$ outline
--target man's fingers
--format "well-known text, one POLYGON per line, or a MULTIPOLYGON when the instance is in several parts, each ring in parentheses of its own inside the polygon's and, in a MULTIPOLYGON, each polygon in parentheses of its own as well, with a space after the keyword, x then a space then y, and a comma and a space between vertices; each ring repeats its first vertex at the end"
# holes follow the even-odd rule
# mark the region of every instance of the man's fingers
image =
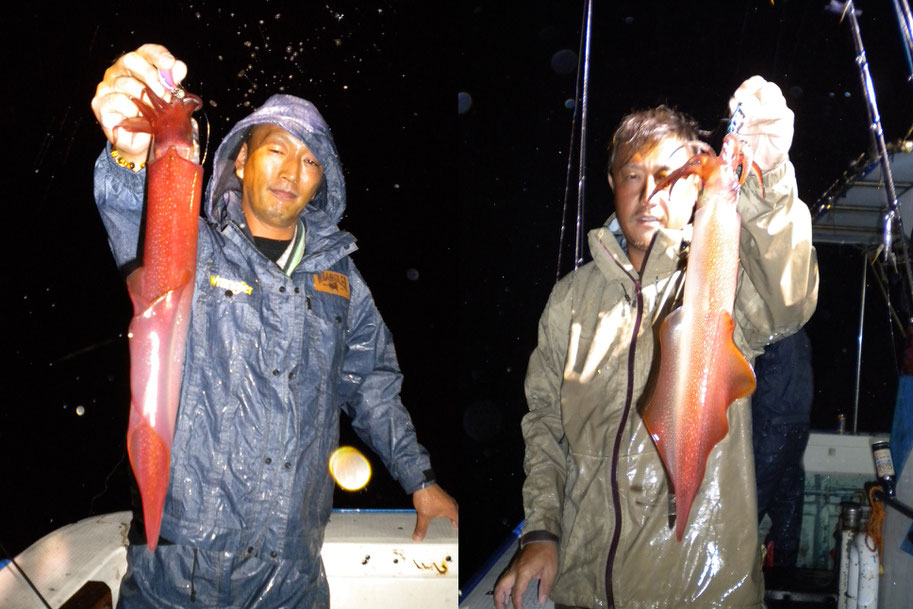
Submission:
POLYGON ((144 94, 147 88, 168 102, 171 96, 170 91, 159 79, 159 70, 170 70, 172 82, 180 83, 188 73, 186 65, 174 57, 163 45, 146 44, 122 56, 106 70, 103 79, 98 85, 91 103, 92 109, 107 138, 114 144, 125 159, 139 160, 146 156, 150 140, 148 134, 131 133, 116 128, 124 120, 138 116, 140 112, 133 99, 149 101, 149 96, 144 94))
POLYGON ((740 94, 744 96, 752 95, 756 95, 758 91, 768 84, 768 81, 759 75, 754 75, 743 82, 736 91, 737 96, 740 94))
POLYGON ((514 585, 511 590, 511 598, 514 609, 523 609, 523 597, 529 584, 531 579, 530 575, 521 570, 517 575, 514 585))
POLYGON ((156 44, 144 44, 136 51, 141 55, 151 64, 157 69, 165 71, 170 70, 172 79, 174 84, 178 84, 182 82, 187 74, 187 65, 182 61, 177 59, 170 53, 166 47, 156 44))
POLYGON ((146 84, 129 75, 121 75, 114 80, 112 93, 121 94, 129 101, 130 98, 149 100, 148 95, 145 95, 146 84))
POLYGON ((554 584, 556 574, 556 570, 550 565, 545 565, 541 574, 538 591, 539 591, 538 600, 540 604, 544 604, 549 597, 554 584))
POLYGON ((127 54, 121 58, 121 63, 128 73, 119 75, 118 79, 128 76, 138 81, 142 87, 148 87, 158 96, 167 99, 165 94, 171 94, 160 81, 157 66, 146 57, 135 51, 127 54))
POLYGON ((459 514, 458 505, 454 499, 448 495, 445 505, 445 511, 444 516, 450 519, 453 528, 457 528, 458 524, 459 514))
POLYGON ((115 92, 107 95, 100 99, 100 107, 102 118, 102 124, 108 126, 107 121, 104 120, 106 115, 117 115, 118 121, 128 118, 134 117, 139 115, 139 109, 132 98, 140 99, 138 97, 127 94, 115 92))
POLYGON ((762 103, 766 104, 778 95, 782 98, 782 93, 776 84, 765 80, 762 76, 755 75, 746 80, 737 88, 729 102, 730 115, 740 103, 744 113, 748 116, 754 113, 762 103))
POLYGON ((187 74, 187 67, 185 63, 179 60, 176 60, 172 68, 171 67, 173 81, 176 85, 183 81, 187 74))
POLYGON ((152 63, 156 63, 161 67, 166 68, 170 68, 175 59, 164 45, 153 43, 145 43, 138 48, 136 52, 144 57, 152 63))
POLYGON ((512 570, 508 570, 497 582, 494 591, 494 602, 496 609, 505 609, 510 595, 510 591, 513 585, 515 578, 515 574, 512 570))
POLYGON ((758 99, 764 104, 768 104, 775 103, 785 105, 785 98, 779 86, 772 82, 765 82, 759 89, 757 93, 758 99))
POLYGON ((136 79, 144 86, 148 86, 160 97, 167 100, 170 92, 160 80, 159 71, 170 71, 173 83, 178 85, 187 75, 187 65, 178 60, 163 46, 154 44, 145 44, 135 51, 124 55, 118 62, 127 73, 126 75, 136 79))
POLYGON ((128 147, 133 145, 133 139, 129 138, 129 132, 115 133, 116 127, 126 119, 136 117, 139 113, 138 109, 131 99, 125 95, 119 94, 111 94, 102 98, 93 99, 93 108, 97 119, 105 134, 113 142, 115 135, 118 140, 128 141, 128 147))
POLYGON ((416 526, 413 533, 412 538, 415 541, 422 541, 426 535, 430 520, 431 519, 421 514, 417 514, 416 526))
POLYGON ((549 597, 551 591, 550 587, 544 585, 543 581, 540 580, 538 595, 538 603, 543 606, 549 597))

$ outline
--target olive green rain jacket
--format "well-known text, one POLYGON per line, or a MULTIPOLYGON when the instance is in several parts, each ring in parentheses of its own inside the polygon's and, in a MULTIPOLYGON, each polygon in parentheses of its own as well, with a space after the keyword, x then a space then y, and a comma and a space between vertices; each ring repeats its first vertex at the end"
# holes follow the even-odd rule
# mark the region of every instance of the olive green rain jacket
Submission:
MULTIPOLYGON (((525 386, 530 411, 523 419, 526 479, 523 490, 526 519, 521 544, 544 539, 558 540, 559 570, 551 597, 559 604, 593 608, 764 607, 758 536, 749 398, 737 400, 728 408, 729 433, 709 454, 704 480, 692 506, 683 540, 678 542, 670 525, 669 484, 659 455, 639 416, 649 395, 645 389, 658 370, 658 334, 660 323, 672 307, 684 275, 683 247, 691 230, 659 230, 647 254, 642 274, 638 275, 611 230, 605 226, 588 234, 593 261, 559 281, 540 320, 537 348, 531 356, 525 386)), ((811 317, 817 302, 818 275, 809 211, 797 195, 793 165, 787 162, 764 175, 764 199, 760 194, 756 175, 749 177, 737 206, 741 215, 740 264, 734 312, 736 344, 751 362, 772 340, 795 332, 811 317)))

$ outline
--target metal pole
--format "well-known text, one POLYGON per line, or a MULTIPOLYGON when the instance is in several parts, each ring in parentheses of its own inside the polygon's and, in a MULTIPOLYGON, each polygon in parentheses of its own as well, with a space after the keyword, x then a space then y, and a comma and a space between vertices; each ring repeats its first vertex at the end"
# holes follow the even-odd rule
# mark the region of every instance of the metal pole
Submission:
POLYGON ((863 334, 863 325, 865 310, 865 301, 867 281, 867 271, 868 265, 867 254, 863 250, 863 267, 858 334, 857 347, 857 358, 855 387, 854 408, 852 428, 853 435, 857 433, 861 371, 862 348, 863 334))
MULTIPOLYGON (((898 22, 905 45, 903 49, 908 68, 910 73, 907 78, 907 82, 913 82, 913 56, 910 55, 913 50, 913 38, 911 38, 910 22, 906 18, 904 11, 900 4, 900 0, 892 0, 896 18, 898 22)), ((906 5, 906 0, 902 0, 906 8, 908 14, 910 6, 906 5)))
POLYGON ((885 260, 893 259, 892 232, 895 221, 901 233, 901 242, 907 281, 907 288, 913 298, 913 276, 910 269, 908 252, 900 215, 898 211, 898 203, 889 159, 874 89, 855 11, 853 0, 847 0, 843 13, 849 18, 853 40, 857 55, 856 62, 859 72, 866 104, 866 108, 870 124, 869 129, 875 150, 879 156, 886 189, 887 207, 883 221, 883 246, 885 260))
MULTIPOLYGON (((906 47, 905 52, 909 63, 913 54, 913 17, 907 0, 894 0, 893 3, 896 17, 899 23, 906 47)), ((908 78, 908 81, 913 80, 913 72, 908 78)))

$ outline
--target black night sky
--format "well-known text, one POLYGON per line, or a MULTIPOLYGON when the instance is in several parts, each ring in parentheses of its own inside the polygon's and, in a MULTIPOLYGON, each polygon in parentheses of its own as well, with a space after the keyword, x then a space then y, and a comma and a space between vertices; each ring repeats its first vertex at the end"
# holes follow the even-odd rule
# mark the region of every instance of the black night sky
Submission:
MULTIPOLYGON (((91 515, 129 508, 124 440, 128 408, 126 327, 132 311, 92 199, 92 166, 104 142, 88 104, 104 71, 118 56, 146 42, 161 42, 190 66, 186 88, 204 98, 213 149, 232 124, 279 90, 311 99, 331 125, 346 173, 349 205, 341 226, 359 239, 355 259, 393 333, 405 379, 403 399, 433 460, 440 483, 461 503, 460 580, 466 583, 521 520, 523 379, 541 311, 556 278, 583 2, 461 2, 445 8, 414 0, 259 2, 234 10, 214 2, 88 3, 57 8, 23 6, 4 20, 3 31, 5 222, 2 311, 7 337, 4 402, 0 410, 1 489, 0 542, 13 554, 55 528, 91 515)), ((826 10, 825 0, 682 2, 628 1, 594 3, 588 108, 585 230, 600 225, 613 210, 605 175, 605 145, 620 117, 631 108, 668 103, 695 116, 706 130, 723 120, 728 96, 748 75, 759 74, 781 86, 797 119, 792 154, 803 200, 812 205, 868 146, 867 121, 848 25, 826 10)), ((818 310, 808 327, 815 355, 816 393, 812 426, 833 429, 838 412, 852 412, 862 266, 860 251, 852 246, 820 246, 821 287, 818 310)), ((887 141, 902 139, 913 121, 907 63, 890 2, 857 2, 887 141)), ((859 430, 887 430, 891 420, 901 337, 891 329, 882 293, 871 283, 867 299, 859 430)), ((376 477, 364 492, 337 495, 337 507, 411 507, 411 503, 371 454, 376 477)), ((566 215, 572 241, 576 203, 576 165, 566 215)), ((560 274, 572 269, 566 246, 560 274)))

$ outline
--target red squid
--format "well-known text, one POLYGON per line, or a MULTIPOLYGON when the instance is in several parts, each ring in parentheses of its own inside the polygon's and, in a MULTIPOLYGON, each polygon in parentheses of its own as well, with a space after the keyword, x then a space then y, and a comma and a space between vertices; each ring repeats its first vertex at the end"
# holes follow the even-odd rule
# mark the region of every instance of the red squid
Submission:
POLYGON ((643 414, 644 422, 656 445, 670 479, 676 500, 676 538, 682 539, 692 504, 702 483, 709 453, 728 433, 727 408, 732 402, 753 393, 756 382, 752 368, 733 341, 734 322, 732 316, 738 272, 740 223, 736 203, 750 163, 735 135, 729 134, 724 139, 719 157, 707 146, 656 186, 654 193, 689 175, 698 175, 704 184, 698 200, 682 305, 667 316, 660 329, 661 360, 657 385, 643 414))
POLYGON ((152 157, 147 166, 147 197, 142 266, 127 277, 127 287, 135 310, 129 328, 131 404, 127 438, 128 453, 142 499, 146 538, 150 552, 156 548, 169 479, 170 455, 179 400, 185 347, 194 282, 199 214, 204 169, 195 160, 191 114, 202 106, 201 98, 177 90, 168 103, 146 88, 149 103, 133 99, 141 115, 119 123, 118 129, 152 134, 152 157))

